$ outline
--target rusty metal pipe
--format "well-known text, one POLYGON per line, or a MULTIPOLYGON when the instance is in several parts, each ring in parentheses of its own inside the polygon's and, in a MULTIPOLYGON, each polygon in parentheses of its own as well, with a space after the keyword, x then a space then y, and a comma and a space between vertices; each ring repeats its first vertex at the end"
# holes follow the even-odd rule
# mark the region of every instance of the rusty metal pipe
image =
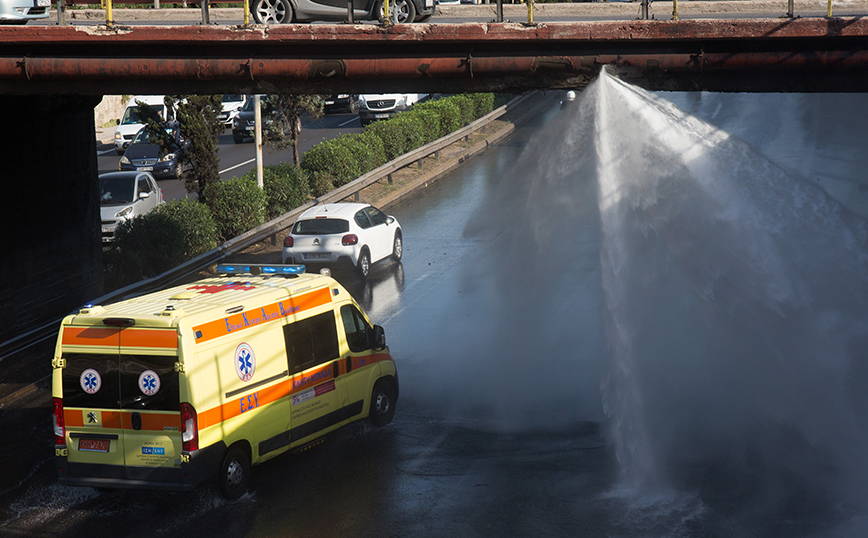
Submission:
POLYGON ((833 52, 787 53, 718 53, 651 55, 641 54, 619 55, 487 56, 432 58, 348 59, 319 60, 315 59, 219 59, 87 58, 44 58, 34 57, 0 58, 0 79, 55 80, 73 79, 98 81, 115 80, 174 80, 183 79, 200 81, 232 79, 241 81, 274 80, 327 80, 331 78, 350 80, 381 78, 428 79, 462 77, 481 77, 515 75, 531 75, 546 72, 590 74, 603 65, 615 65, 648 70, 686 72, 735 69, 760 69, 768 71, 786 71, 796 69, 838 70, 863 69, 868 62, 868 51, 852 51, 844 53, 833 52))

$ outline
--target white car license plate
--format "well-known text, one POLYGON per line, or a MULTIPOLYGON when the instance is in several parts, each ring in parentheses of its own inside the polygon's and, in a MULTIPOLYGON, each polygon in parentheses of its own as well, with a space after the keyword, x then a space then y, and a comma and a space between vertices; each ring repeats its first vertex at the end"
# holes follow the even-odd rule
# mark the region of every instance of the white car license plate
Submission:
POLYGON ((389 115, 387 114, 375 114, 372 116, 376 119, 385 119, 389 117, 389 115))
POLYGON ((37 7, 50 7, 51 5, 51 0, 37 0, 37 4, 36 2, 37 7))
POLYGON ((109 226, 102 226, 102 233, 109 233, 113 231, 111 227, 109 226))
POLYGON ((307 259, 330 259, 332 254, 328 253, 311 253, 309 254, 304 254, 304 258, 307 259))
POLYGON ((137 171, 152 171, 154 167, 150 166, 145 166, 143 167, 137 167, 137 171))

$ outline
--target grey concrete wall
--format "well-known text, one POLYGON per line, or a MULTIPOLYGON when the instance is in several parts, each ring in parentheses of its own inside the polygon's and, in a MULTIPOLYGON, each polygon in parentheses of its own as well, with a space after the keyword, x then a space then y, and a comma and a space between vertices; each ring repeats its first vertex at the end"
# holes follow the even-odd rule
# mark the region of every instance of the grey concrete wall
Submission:
POLYGON ((97 127, 121 118, 128 100, 133 96, 111 95, 105 95, 100 102, 94 109, 94 122, 97 127))
POLYGON ((0 102, 0 115, 11 125, 17 126, 16 142, 0 144, 0 158, 4 164, 2 175, 6 189, 0 220, 2 255, 0 259, 0 272, 7 280, 0 288, 0 342, 27 332, 99 296, 102 291, 102 270, 96 151, 94 136, 94 108, 101 96, 6 96, 0 102))

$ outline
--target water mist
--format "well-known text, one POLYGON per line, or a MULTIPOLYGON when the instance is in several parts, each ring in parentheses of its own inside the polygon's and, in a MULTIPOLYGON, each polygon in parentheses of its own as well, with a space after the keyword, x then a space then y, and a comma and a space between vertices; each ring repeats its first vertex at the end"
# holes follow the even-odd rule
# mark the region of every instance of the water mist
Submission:
POLYGON ((757 518, 795 519, 833 512, 839 518, 865 504, 868 485, 868 257, 866 222, 846 211, 821 190, 784 172, 735 138, 684 113, 666 101, 605 74, 584 92, 576 124, 594 124, 592 144, 596 151, 601 227, 601 266, 610 367, 604 382, 604 400, 626 486, 637 488, 669 487, 698 490, 705 500, 754 512, 757 518))

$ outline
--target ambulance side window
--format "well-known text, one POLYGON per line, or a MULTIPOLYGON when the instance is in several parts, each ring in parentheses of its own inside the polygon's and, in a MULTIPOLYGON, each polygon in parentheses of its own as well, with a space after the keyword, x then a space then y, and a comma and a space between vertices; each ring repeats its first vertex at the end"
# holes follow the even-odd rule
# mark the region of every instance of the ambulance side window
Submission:
POLYGON ((372 330, 363 316, 354 305, 345 305, 341 307, 341 316, 349 347, 352 352, 359 352, 371 349, 370 338, 372 330))
POLYGON ((290 375, 294 374, 339 357, 339 348, 334 315, 331 311, 313 317, 285 325, 284 330, 287 357, 290 375))

